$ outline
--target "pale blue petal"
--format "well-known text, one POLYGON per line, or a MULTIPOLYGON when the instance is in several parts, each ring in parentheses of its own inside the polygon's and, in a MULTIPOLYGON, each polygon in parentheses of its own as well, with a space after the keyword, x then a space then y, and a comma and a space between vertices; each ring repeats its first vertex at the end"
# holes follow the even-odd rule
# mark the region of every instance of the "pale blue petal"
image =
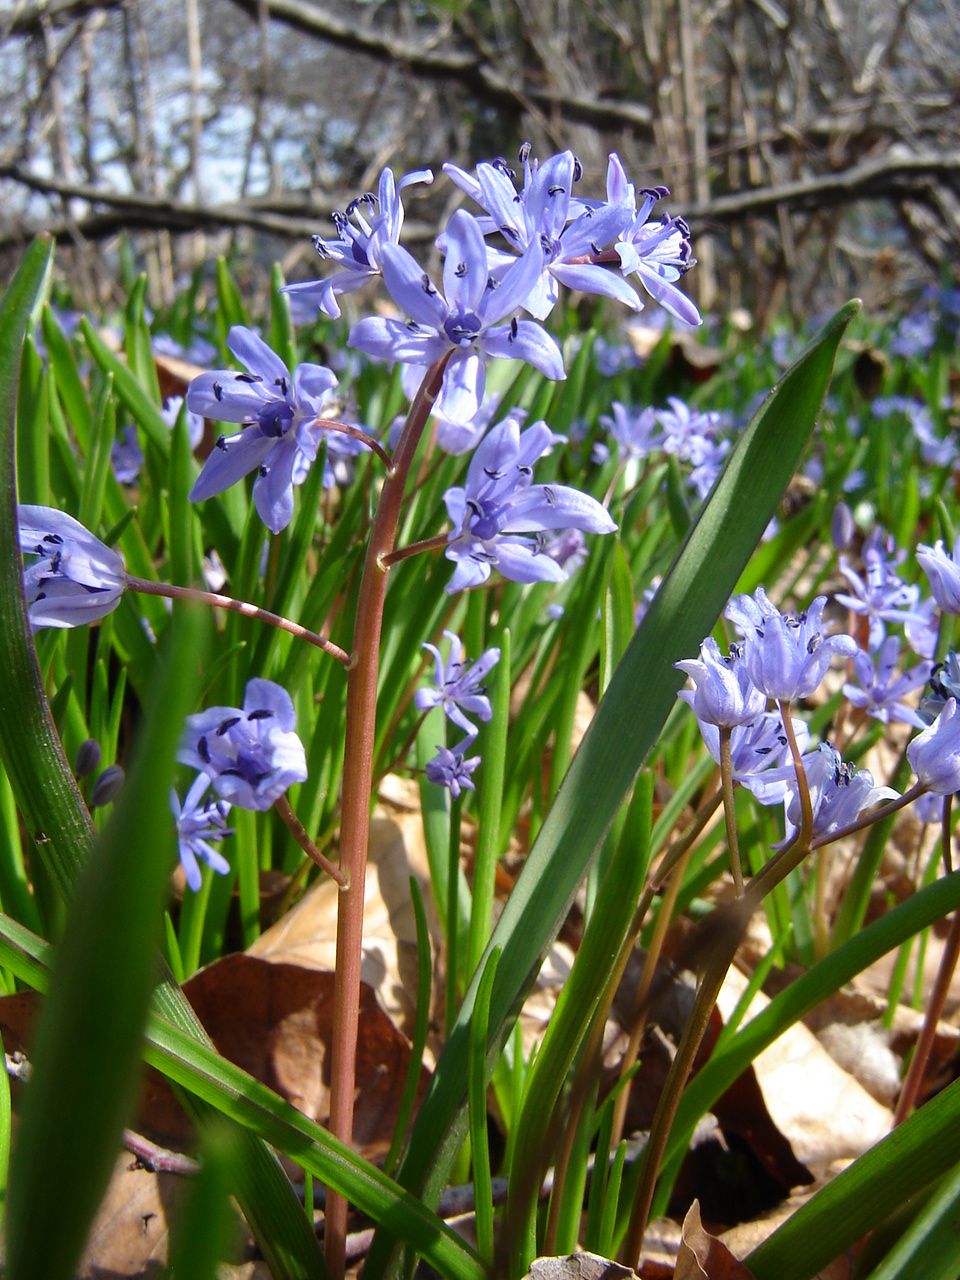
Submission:
POLYGON ((223 438, 223 444, 215 447, 208 457, 189 495, 190 501, 202 501, 224 491, 263 463, 275 443, 273 439, 265 436, 258 426, 251 426, 230 437, 223 438))

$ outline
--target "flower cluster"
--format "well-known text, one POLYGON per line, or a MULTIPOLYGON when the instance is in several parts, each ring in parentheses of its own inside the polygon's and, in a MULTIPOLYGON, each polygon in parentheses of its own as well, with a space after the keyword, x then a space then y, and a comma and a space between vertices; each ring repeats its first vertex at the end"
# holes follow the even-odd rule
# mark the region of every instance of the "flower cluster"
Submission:
POLYGON ((291 698, 285 690, 270 680, 255 678, 247 682, 242 708, 218 706, 188 717, 177 758, 208 776, 218 797, 242 808, 261 811, 267 809, 293 785, 306 780, 307 772, 304 748, 295 730, 296 714, 291 698))
POLYGON ((446 589, 451 593, 486 582, 493 566, 504 576, 517 582, 562 581, 565 574, 559 562, 548 554, 544 532, 573 529, 600 534, 613 532, 617 526, 603 506, 592 497, 570 487, 557 484, 534 485, 532 481, 533 464, 548 451, 556 438, 544 422, 537 422, 521 433, 516 417, 509 416, 491 430, 474 452, 463 487, 450 487, 443 497, 452 528, 444 554, 458 565, 446 589))
POLYGON ((437 646, 427 643, 423 646, 433 655, 435 662, 435 683, 433 688, 419 689, 415 695, 415 706, 423 713, 439 706, 451 722, 466 735, 463 740, 453 748, 437 747, 437 756, 426 765, 427 777, 431 782, 448 787, 455 799, 463 788, 474 790, 471 774, 480 763, 480 756, 465 758, 465 753, 477 737, 479 729, 467 716, 467 712, 483 722, 491 720, 492 712, 484 681, 501 657, 500 649, 495 647, 486 650, 476 662, 470 664, 464 659, 461 641, 455 633, 445 630, 443 634, 450 643, 449 655, 445 664, 437 646))
POLYGON ((226 345, 248 371, 244 373, 222 370, 205 372, 191 382, 187 395, 188 410, 211 419, 244 424, 236 435, 219 437, 191 492, 191 501, 201 501, 220 493, 252 471, 258 472, 253 488, 254 504, 264 524, 276 534, 286 527, 293 515, 293 486, 302 484, 317 454, 323 434, 323 418, 338 383, 330 369, 309 363, 300 364, 292 375, 279 357, 253 331, 236 325, 230 329, 226 345))

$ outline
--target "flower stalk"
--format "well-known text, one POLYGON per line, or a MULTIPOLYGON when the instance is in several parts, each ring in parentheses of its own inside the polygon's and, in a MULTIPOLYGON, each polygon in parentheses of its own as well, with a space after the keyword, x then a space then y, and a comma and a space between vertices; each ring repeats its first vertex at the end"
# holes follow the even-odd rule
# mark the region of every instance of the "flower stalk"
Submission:
POLYGON ((345 666, 349 666, 350 656, 339 646, 297 623, 247 602, 217 593, 138 578, 128 573, 125 577, 125 588, 138 593, 154 595, 173 599, 188 600, 232 611, 283 630, 314 645, 339 661, 345 666))
MULTIPOLYGON (((380 641, 387 573, 381 559, 392 551, 404 489, 425 424, 439 392, 449 357, 448 353, 427 369, 394 453, 392 470, 385 478, 370 533, 359 592, 347 693, 340 849, 341 869, 349 880, 349 887, 340 894, 338 911, 329 1128, 333 1135, 349 1145, 352 1138, 365 880, 372 783, 380 641)), ((343 1280, 348 1204, 342 1196, 331 1193, 326 1204, 325 1253, 332 1280, 343 1280)))

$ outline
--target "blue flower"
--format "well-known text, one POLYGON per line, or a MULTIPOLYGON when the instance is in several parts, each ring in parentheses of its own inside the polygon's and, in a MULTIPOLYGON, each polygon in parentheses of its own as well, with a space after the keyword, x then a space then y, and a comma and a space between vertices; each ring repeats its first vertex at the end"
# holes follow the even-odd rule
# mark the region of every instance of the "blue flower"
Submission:
POLYGON ((488 579, 493 566, 504 576, 517 582, 562 581, 565 575, 559 564, 547 554, 543 532, 571 528, 602 534, 615 531, 616 525, 602 505, 590 496, 563 485, 533 485, 532 467, 556 439, 544 422, 538 422, 521 433, 516 421, 508 417, 490 431, 476 450, 469 465, 465 486, 448 489, 443 498, 453 527, 445 554, 458 565, 446 590, 451 593, 480 584, 488 579))
MULTIPOLYGON (((898 798, 899 793, 887 786, 877 787, 869 770, 857 768, 843 761, 839 753, 829 744, 825 743, 802 758, 813 814, 813 836, 823 836, 856 822, 862 812, 880 801, 898 798)), ((794 777, 786 803, 786 840, 792 838, 801 821, 799 790, 794 777)))
POLYGON ((400 194, 408 185, 433 182, 432 170, 420 170, 409 173, 396 184, 392 170, 384 167, 380 176, 377 195, 366 193, 350 203, 344 212, 334 212, 333 219, 338 238, 329 241, 315 235, 313 242, 320 257, 335 263, 344 269, 329 279, 303 282, 285 286, 283 292, 290 294, 296 314, 309 318, 315 306, 332 319, 342 314, 336 296, 352 292, 380 274, 383 245, 398 243, 404 215, 400 194))
POLYGON ((484 357, 513 358, 528 362, 550 379, 565 379, 562 354, 554 339, 532 320, 501 322, 521 307, 539 280, 541 251, 536 243, 497 280, 490 275, 482 232, 475 218, 461 208, 452 215, 443 237, 445 256, 442 294, 412 256, 399 245, 385 244, 380 254, 384 282, 394 300, 410 318, 407 322, 379 317, 366 317, 351 329, 347 344, 375 357, 418 365, 431 365, 450 352, 435 410, 439 415, 458 422, 471 422, 482 404, 485 384, 484 357))
POLYGON ((952 558, 945 550, 942 540, 938 540, 933 547, 922 543, 917 547, 916 560, 928 577, 933 595, 940 608, 946 613, 954 615, 960 614, 960 537, 955 544, 952 558))
POLYGON ((861 650, 853 657, 853 671, 859 687, 849 683, 844 684, 843 692, 852 704, 883 723, 901 722, 924 728, 927 722, 923 720, 917 710, 904 703, 901 699, 925 683, 930 673, 930 664, 922 662, 903 675, 898 676, 896 672, 900 643, 899 638, 891 636, 885 639, 877 654, 876 661, 868 653, 861 650))
POLYGON ((865 578, 854 572, 845 556, 839 559, 840 570, 852 588, 852 594, 837 593, 835 599, 849 608, 855 613, 869 618, 868 646, 871 652, 877 652, 885 638, 885 623, 923 622, 922 615, 918 611, 920 591, 917 586, 905 584, 894 570, 905 557, 905 552, 896 550, 895 542, 878 526, 871 533, 863 545, 862 555, 865 571, 865 578))
MULTIPOLYGON (((615 241, 631 221, 633 210, 626 200, 617 203, 576 200, 572 188, 580 175, 579 162, 570 150, 554 155, 542 163, 530 162, 528 146, 523 149, 524 179, 520 193, 516 189, 513 172, 503 160, 478 165, 475 180, 453 165, 444 165, 445 171, 491 215, 481 225, 486 232, 499 231, 514 253, 522 255, 536 242, 541 247, 541 276, 523 304, 525 309, 537 319, 545 319, 558 300, 560 283, 583 292, 612 297, 637 311, 643 307, 634 289, 620 276, 589 259, 615 241)), ((512 254, 489 249, 489 263, 495 277, 517 260, 512 254)))
POLYGON ((120 484, 135 485, 144 462, 144 457, 136 426, 131 424, 124 427, 114 440, 111 451, 111 463, 116 479, 120 484))
POLYGON ((116 607, 124 590, 125 576, 123 560, 72 517, 52 508, 21 504, 18 508, 20 549, 25 556, 37 558, 24 568, 24 587, 31 624, 34 630, 46 627, 74 627, 98 621, 116 607))
POLYGON ((291 376, 283 362, 254 332, 242 326, 231 327, 226 344, 249 372, 218 371, 204 372, 191 383, 187 393, 188 408, 203 417, 244 424, 243 429, 232 437, 220 436, 190 493, 191 501, 201 501, 222 492, 254 469, 259 473, 253 487, 254 504, 265 525, 276 534, 286 527, 293 515, 293 486, 302 484, 316 456, 322 436, 322 416, 338 383, 334 374, 325 367, 307 363, 300 364, 291 376))
POLYGON ((304 748, 295 730, 296 716, 292 701, 286 691, 270 680, 256 678, 247 682, 243 708, 215 707, 188 717, 177 759, 209 775, 218 796, 244 809, 266 810, 295 783, 306 781, 307 771, 304 748))
POLYGON ((720 415, 714 411, 706 412, 692 409, 677 397, 668 397, 669 409, 658 410, 656 415, 664 434, 661 444, 664 452, 675 455, 680 461, 693 461, 696 455, 701 454, 711 445, 720 426, 720 415))
POLYGON ((417 709, 423 712, 440 705, 449 719, 467 735, 462 746, 466 746, 480 731, 466 716, 467 711, 485 723, 491 719, 492 712, 484 681, 501 656, 501 650, 493 646, 469 667, 462 657, 462 644, 456 633, 446 630, 442 633, 450 642, 449 656, 445 665, 437 647, 426 642, 423 647, 433 654, 435 661, 435 687, 416 690, 414 701, 417 709))
POLYGON ((809 696, 821 682, 834 656, 852 657, 858 650, 855 640, 847 635, 824 636, 820 628, 827 597, 817 597, 807 610, 798 615, 782 614, 772 604, 761 586, 752 598, 744 593, 728 606, 726 614, 739 628, 744 638, 744 660, 754 684, 769 697, 781 701, 791 701, 809 696))
POLYGON ((957 698, 951 697, 947 701, 936 720, 907 745, 907 758, 920 782, 931 791, 941 795, 952 794, 960 790, 960 717, 957 713, 957 698))
MULTIPOLYGON (((786 797, 791 779, 795 781, 795 771, 782 719, 777 712, 765 712, 750 723, 734 726, 731 731, 731 757, 734 780, 747 788, 764 806, 779 803, 786 797)), ((698 718, 698 723, 704 743, 715 762, 720 763, 719 729, 716 725, 698 718)), ((798 718, 791 719, 800 752, 806 751, 810 738, 808 726, 798 718)))
POLYGON ((191 786, 181 808, 176 790, 171 787, 170 802, 177 832, 180 859, 189 888, 197 893, 201 886, 201 873, 197 861, 198 857, 220 875, 230 871, 229 862, 212 847, 211 841, 218 842, 234 833, 225 820, 231 806, 227 801, 209 799, 201 806, 200 802, 210 785, 211 777, 201 772, 191 786))
POLYGON ((692 256, 689 227, 683 219, 664 214, 659 221, 649 222, 650 215, 658 202, 669 195, 669 189, 662 186, 641 190, 642 201, 637 209, 635 188, 628 180, 616 152, 609 155, 607 178, 607 199, 618 207, 625 200, 630 203, 631 217, 616 245, 623 275, 637 274, 644 288, 665 310, 686 324, 701 325, 702 318, 694 303, 677 287, 676 282, 697 263, 692 256))
POLYGON ((438 747, 436 756, 426 764, 425 771, 428 780, 434 784, 446 787, 450 790, 453 799, 458 799, 462 789, 476 790, 471 775, 482 761, 478 755, 465 760, 461 751, 472 740, 468 739, 455 748, 438 747))
MULTIPOLYGON (((111 453, 111 465, 119 484, 135 485, 144 462, 144 457, 135 425, 127 425, 114 442, 111 453)), ((204 420, 201 415, 187 411, 187 423, 191 450, 196 450, 202 441, 204 430, 204 420)), ((183 396, 174 396, 167 399, 160 411, 160 415, 171 429, 175 426, 183 403, 183 396)))
POLYGON ((681 660, 673 665, 694 680, 695 691, 681 690, 678 696, 692 707, 698 720, 726 728, 753 722, 764 713, 766 706, 766 695, 754 686, 742 658, 740 648, 734 645, 729 656, 723 657, 716 641, 711 636, 702 642, 700 659, 681 660))
POLYGON ((617 444, 621 459, 632 457, 643 458, 663 443, 663 437, 658 433, 657 413, 651 406, 638 411, 629 409, 617 400, 611 404, 612 416, 600 415, 599 422, 617 444))

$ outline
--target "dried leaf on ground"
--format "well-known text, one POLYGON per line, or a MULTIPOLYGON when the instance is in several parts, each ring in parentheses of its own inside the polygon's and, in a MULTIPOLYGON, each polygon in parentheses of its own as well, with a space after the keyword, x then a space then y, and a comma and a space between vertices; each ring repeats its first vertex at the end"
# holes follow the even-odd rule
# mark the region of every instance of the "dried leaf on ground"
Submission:
MULTIPOLYGON (((873 1099, 850 1074, 842 1070, 804 1025, 794 1024, 754 1061, 754 1066, 766 1106, 777 1127, 787 1137, 796 1157, 818 1175, 836 1159, 857 1157, 890 1131, 892 1116, 890 1110, 873 1099)), ((737 969, 730 970, 717 1002, 722 1014, 728 1019, 748 981, 737 969)), ((751 1003, 746 1020, 760 1012, 770 1001, 759 992, 751 1003)))
MULTIPOLYGON (((332 1030, 334 974, 273 962, 238 954, 221 959, 192 977, 183 989, 220 1053, 265 1083, 315 1121, 326 1123, 329 1107, 329 1077, 332 1030)), ((357 1053, 357 1088, 354 1125, 354 1146, 370 1160, 383 1156, 389 1148, 410 1056, 408 1043, 379 1006, 372 988, 362 984, 357 1053)), ((421 1069, 420 1094, 426 1088, 430 1073, 421 1069)))
MULTIPOLYGON (((443 934, 435 913, 416 787, 410 788, 399 779, 385 778, 380 790, 391 798, 378 804, 372 820, 365 887, 363 943, 361 978, 375 990, 382 1009, 406 1035, 412 1036, 416 1008, 417 972, 416 928, 409 883, 410 874, 415 875, 421 890, 435 952, 440 946, 443 934)), ((295 907, 261 935, 249 949, 247 954, 277 963, 291 963, 305 968, 331 971, 335 968, 338 886, 325 877, 312 888, 295 907)))
POLYGON ((106 1195, 96 1215, 77 1274, 78 1280, 117 1280, 141 1276, 145 1280, 159 1280, 164 1275, 168 1257, 168 1222, 175 1218, 187 1185, 184 1179, 171 1174, 156 1174, 137 1167, 130 1154, 124 1153, 118 1157, 106 1195))
POLYGON ((553 1257, 547 1256, 535 1259, 525 1280, 628 1280, 636 1275, 631 1269, 611 1260, 589 1252, 579 1252, 570 1255, 553 1257))
POLYGON ((681 1241, 673 1280, 753 1280, 753 1275, 730 1251, 720 1240, 710 1235, 702 1226, 698 1201, 694 1201, 687 1213, 683 1224, 681 1241))
MULTIPOLYGON (((194 974, 183 989, 220 1053, 264 1083, 320 1124, 327 1120, 329 1105, 329 1057, 332 1040, 333 974, 233 954, 194 974)), ((389 1148, 411 1052, 405 1039, 379 1007, 371 987, 362 984, 358 1040, 354 1146, 369 1159, 381 1158, 389 1148)), ((163 1146, 181 1148, 192 1142, 192 1127, 163 1079, 151 1070, 146 1077, 136 1129, 163 1146)), ((39 998, 32 991, 0 998, 0 1025, 6 1052, 29 1051, 31 1022, 39 998)), ((418 1101, 430 1078, 422 1068, 418 1101)))

